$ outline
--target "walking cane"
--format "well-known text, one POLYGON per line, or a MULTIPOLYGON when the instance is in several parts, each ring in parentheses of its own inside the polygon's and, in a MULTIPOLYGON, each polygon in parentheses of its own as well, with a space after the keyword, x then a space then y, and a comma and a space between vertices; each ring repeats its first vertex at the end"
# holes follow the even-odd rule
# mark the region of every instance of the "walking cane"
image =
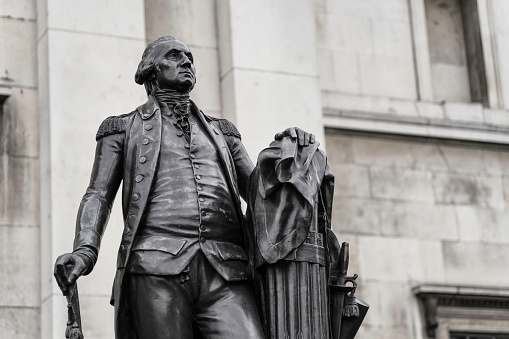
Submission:
MULTIPOLYGON (((81 326, 81 321, 79 301, 77 284, 75 281, 72 285, 68 286, 65 292, 63 293, 66 297, 67 301, 68 315, 67 326, 65 336, 68 339, 84 339, 81 326)), ((60 270, 65 270, 62 265, 56 268, 60 270)), ((67 276, 62 274, 61 274, 61 276, 67 276)))

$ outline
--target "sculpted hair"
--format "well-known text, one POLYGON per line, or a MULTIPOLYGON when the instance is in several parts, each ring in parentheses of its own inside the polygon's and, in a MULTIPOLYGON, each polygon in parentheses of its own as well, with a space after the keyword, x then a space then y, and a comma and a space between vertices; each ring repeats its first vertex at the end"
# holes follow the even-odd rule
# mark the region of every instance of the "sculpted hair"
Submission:
POLYGON ((137 70, 135 74, 135 81, 137 84, 144 85, 148 96, 151 94, 153 87, 153 82, 155 74, 155 68, 154 61, 156 57, 161 46, 168 42, 172 42, 178 40, 171 36, 163 36, 148 45, 145 50, 143 54, 137 70))

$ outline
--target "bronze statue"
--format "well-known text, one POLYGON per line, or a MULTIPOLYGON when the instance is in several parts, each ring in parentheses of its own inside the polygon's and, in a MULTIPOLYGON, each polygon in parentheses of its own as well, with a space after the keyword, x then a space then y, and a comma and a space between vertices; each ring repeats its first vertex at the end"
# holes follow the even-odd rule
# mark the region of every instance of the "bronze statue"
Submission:
MULTIPOLYGON (((107 118, 100 126, 96 136, 97 148, 90 183, 78 212, 73 252, 60 256, 55 263, 55 277, 63 293, 69 297, 71 327, 79 327, 79 305, 76 313, 72 298, 77 298, 76 279, 92 272, 115 196, 121 183, 124 230, 118 254, 116 273, 111 301, 115 308, 115 337, 123 339, 194 338, 263 338, 271 332, 260 320, 259 312, 265 318, 263 307, 263 288, 257 289, 258 306, 253 293, 253 278, 260 284, 260 272, 270 270, 263 265, 266 251, 260 249, 260 235, 252 227, 257 227, 256 216, 247 224, 240 205, 240 197, 257 199, 249 182, 255 168, 241 141, 241 135, 230 121, 206 116, 188 97, 196 82, 192 53, 187 46, 173 37, 165 36, 149 44, 145 50, 134 79, 145 86, 149 101, 130 113, 107 118)), ((327 214, 317 198, 324 175, 314 179, 312 191, 304 199, 300 196, 294 198, 301 202, 312 226, 298 227, 299 236, 278 259, 285 259, 291 251, 298 251, 303 242, 322 246, 329 232, 324 222, 318 223, 318 216, 327 214), (308 241, 310 231, 316 237, 308 241)), ((325 156, 318 151, 314 136, 297 128, 290 128, 276 135, 280 143, 295 145, 291 148, 297 156, 317 154, 318 169, 326 171, 325 156)), ((321 307, 326 311, 324 323, 328 324, 327 265, 329 254, 320 250, 316 268, 321 274, 321 307)), ((320 337, 329 338, 329 325, 322 325, 320 337)))

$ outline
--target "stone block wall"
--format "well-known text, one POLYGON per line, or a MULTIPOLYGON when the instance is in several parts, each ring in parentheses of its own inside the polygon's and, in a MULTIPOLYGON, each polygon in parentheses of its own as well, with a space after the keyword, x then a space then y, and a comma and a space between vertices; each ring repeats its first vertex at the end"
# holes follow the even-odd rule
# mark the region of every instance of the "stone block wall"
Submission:
POLYGON ((380 1, 376 0, 352 1, 319 0, 315 2, 315 16, 317 33, 317 49, 322 91, 347 93, 357 95, 385 96, 397 98, 412 99, 417 97, 412 47, 411 26, 409 14, 408 1, 402 0, 394 0, 380 1))
POLYGON ((412 294, 412 287, 421 284, 504 286, 509 283, 509 276, 501 268, 509 266, 509 229, 506 224, 509 219, 509 193, 508 189, 509 155, 507 148, 464 142, 447 142, 442 140, 407 138, 342 132, 327 130, 328 159, 336 179, 333 216, 333 228, 340 240, 350 242, 352 263, 348 272, 360 274, 358 292, 360 297, 370 303, 372 307, 357 338, 391 338, 396 339, 421 338, 422 327, 416 299, 412 294))
POLYGON ((40 263, 39 259, 40 243, 39 198, 39 167, 37 89, 36 13, 35 1, 27 0, 0 2, 0 79, 0 91, 6 99, 0 109, 0 275, 0 337, 27 339, 40 337, 40 263))

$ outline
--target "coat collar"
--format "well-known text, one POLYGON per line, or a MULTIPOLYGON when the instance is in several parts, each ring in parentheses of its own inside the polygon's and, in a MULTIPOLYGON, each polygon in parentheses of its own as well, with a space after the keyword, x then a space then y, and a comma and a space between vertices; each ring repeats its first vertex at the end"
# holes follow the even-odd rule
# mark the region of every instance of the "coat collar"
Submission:
MULTIPOLYGON (((221 142, 218 138, 220 132, 218 132, 217 128, 210 126, 210 123, 213 119, 205 115, 197 106, 191 99, 190 101, 191 109, 191 113, 200 120, 208 133, 211 136, 222 159, 224 163, 225 161, 224 156, 221 151, 221 149, 224 145, 224 140, 221 142)), ((158 103, 154 96, 149 95, 148 100, 146 103, 138 107, 137 110, 143 120, 146 120, 150 118, 158 111, 161 111, 158 103)))
MULTIPOLYGON (((147 102, 137 108, 137 110, 143 120, 149 119, 157 110, 161 110, 158 103, 154 96, 149 95, 147 102)), ((194 114, 202 120, 204 119, 209 122, 213 120, 204 114, 203 113, 192 100, 190 100, 192 113, 194 114)))
POLYGON ((151 95, 149 95, 148 100, 146 103, 138 107, 137 110, 143 120, 149 119, 156 111, 160 109, 159 105, 156 99, 151 95))

